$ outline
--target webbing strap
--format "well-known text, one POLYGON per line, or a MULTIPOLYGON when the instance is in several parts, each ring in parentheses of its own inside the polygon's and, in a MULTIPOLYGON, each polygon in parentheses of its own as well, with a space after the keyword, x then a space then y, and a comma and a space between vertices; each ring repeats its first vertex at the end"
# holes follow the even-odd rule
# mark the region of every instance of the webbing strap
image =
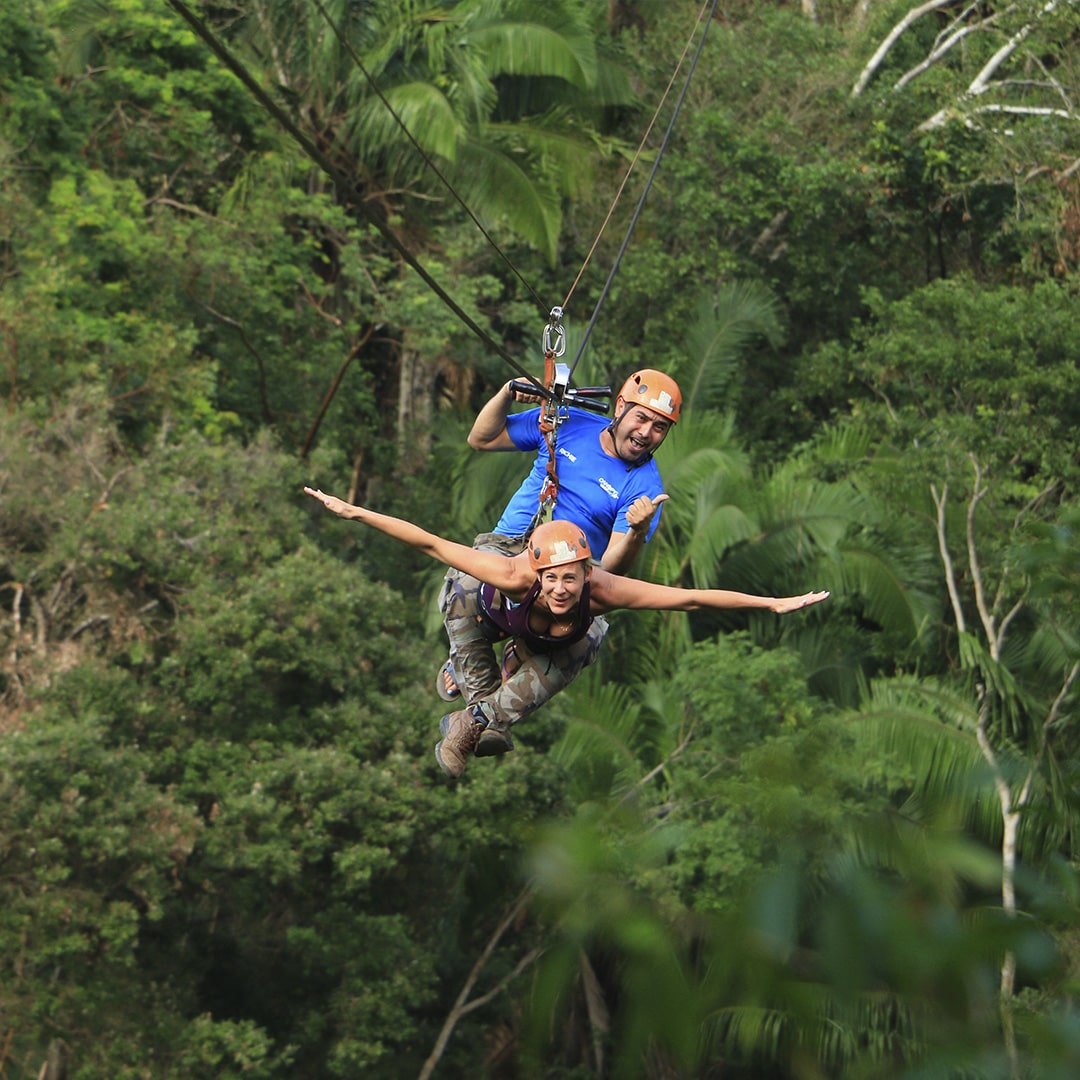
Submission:
MULTIPOLYGON (((557 431, 560 420, 559 409, 561 403, 553 396, 541 406, 538 424, 548 448, 548 460, 546 466, 546 477, 539 494, 539 507, 530 527, 530 533, 539 525, 552 519, 559 486, 557 471, 557 431)), ((553 389, 555 382, 555 350, 549 347, 545 352, 545 367, 544 380, 545 386, 549 391, 553 389)))

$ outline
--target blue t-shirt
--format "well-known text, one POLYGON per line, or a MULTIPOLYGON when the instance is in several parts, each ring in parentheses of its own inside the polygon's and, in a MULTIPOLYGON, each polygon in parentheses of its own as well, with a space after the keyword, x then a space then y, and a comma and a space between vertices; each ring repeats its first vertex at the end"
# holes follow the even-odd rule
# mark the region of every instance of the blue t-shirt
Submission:
MULTIPOLYGON (((600 435, 609 423, 608 419, 572 408, 568 418, 558 427, 556 449, 559 488, 553 515, 554 519, 572 521, 584 530, 595 559, 599 560, 605 552, 612 532, 627 533, 626 509, 640 496, 647 495, 655 499, 663 490, 660 474, 654 460, 635 467, 605 453, 600 442, 600 435)), ((515 446, 524 451, 535 451, 537 456, 532 469, 508 504, 494 530, 498 534, 514 537, 526 534, 539 507, 539 495, 547 476, 548 446, 538 427, 539 408, 508 416, 507 431, 515 446)), ((647 539, 651 537, 659 522, 659 507, 650 524, 647 539)))

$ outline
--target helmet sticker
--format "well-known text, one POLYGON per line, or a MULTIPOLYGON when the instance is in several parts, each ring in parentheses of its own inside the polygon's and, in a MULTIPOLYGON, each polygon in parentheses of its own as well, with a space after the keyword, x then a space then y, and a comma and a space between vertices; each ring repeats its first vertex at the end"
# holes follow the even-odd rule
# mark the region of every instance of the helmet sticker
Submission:
POLYGON ((670 394, 666 391, 661 391, 660 395, 649 400, 647 406, 668 415, 672 415, 675 409, 674 402, 670 394))
POLYGON ((575 547, 570 545, 564 540, 558 540, 552 545, 550 557, 550 563, 553 565, 576 560, 580 558, 575 547))

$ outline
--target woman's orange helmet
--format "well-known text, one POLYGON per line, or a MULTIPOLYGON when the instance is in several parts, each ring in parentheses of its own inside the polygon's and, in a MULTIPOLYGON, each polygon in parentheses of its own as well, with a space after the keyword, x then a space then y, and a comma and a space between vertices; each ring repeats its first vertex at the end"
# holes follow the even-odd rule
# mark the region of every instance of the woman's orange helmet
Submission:
POLYGON ((580 527, 568 521, 558 520, 541 524, 531 533, 527 549, 531 566, 535 573, 556 566, 591 559, 592 555, 588 541, 580 527))
POLYGON ((642 369, 630 375, 619 392, 628 407, 637 405, 647 408, 674 423, 678 422, 682 406, 682 397, 680 389, 676 381, 666 374, 653 369, 642 369))

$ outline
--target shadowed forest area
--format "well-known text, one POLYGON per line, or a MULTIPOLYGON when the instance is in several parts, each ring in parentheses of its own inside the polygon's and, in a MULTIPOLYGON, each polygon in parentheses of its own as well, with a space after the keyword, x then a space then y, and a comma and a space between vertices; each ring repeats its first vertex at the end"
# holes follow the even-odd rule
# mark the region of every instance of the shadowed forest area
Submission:
POLYGON ((1080 5, 1074 0, 229 0, 10 0, 0 18, 0 1080, 453 1080, 845 1080, 1074 1078, 1080 1071, 1079 970, 1080 530, 1080 5), (597 663, 514 732, 516 749, 448 781, 432 756, 445 706, 433 689, 447 646, 436 604, 442 569, 379 533, 330 517, 302 493, 306 483, 464 543, 492 527, 531 459, 471 451, 464 440, 477 411, 506 379, 543 372, 542 333, 552 306, 563 305, 575 386, 615 385, 643 366, 672 374, 685 393, 684 414, 655 456, 670 500, 633 574, 663 584, 783 596, 827 588, 830 601, 782 619, 765 611, 615 613, 597 663))

